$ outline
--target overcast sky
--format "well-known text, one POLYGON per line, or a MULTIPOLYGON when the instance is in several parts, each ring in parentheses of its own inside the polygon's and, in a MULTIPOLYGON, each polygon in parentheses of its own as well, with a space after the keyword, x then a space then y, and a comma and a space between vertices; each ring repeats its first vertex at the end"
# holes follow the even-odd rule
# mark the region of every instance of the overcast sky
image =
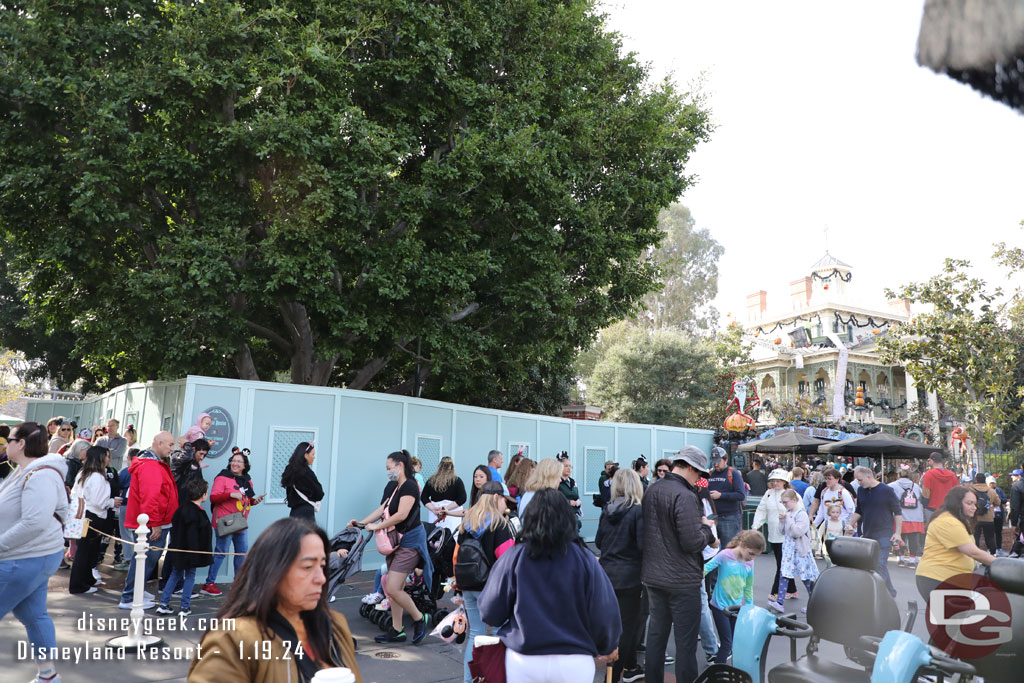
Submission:
POLYGON ((991 283, 1005 279, 990 260, 993 242, 1005 240, 1024 246, 1024 232, 1017 226, 1024 217, 1024 116, 978 94, 969 87, 917 65, 914 56, 924 0, 899 0, 842 2, 643 0, 606 0, 610 28, 622 34, 625 48, 638 53, 657 79, 670 75, 680 88, 690 90, 701 81, 717 127, 710 142, 699 147, 686 171, 699 174, 699 182, 680 199, 723 246, 717 304, 723 323, 729 311, 743 320, 745 294, 766 288, 771 309, 788 299, 788 282, 803 275, 825 251, 825 225, 830 253, 855 267, 855 283, 866 304, 883 302, 882 289, 935 275, 948 255, 969 259, 991 283))

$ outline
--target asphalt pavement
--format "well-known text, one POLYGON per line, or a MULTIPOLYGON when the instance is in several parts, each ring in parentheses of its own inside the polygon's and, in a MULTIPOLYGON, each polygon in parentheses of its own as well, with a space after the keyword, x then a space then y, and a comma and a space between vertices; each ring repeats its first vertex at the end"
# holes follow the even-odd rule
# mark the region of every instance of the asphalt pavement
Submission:
MULTIPOLYGON (((205 631, 202 621, 214 618, 220 599, 201 595, 192 600, 193 615, 181 621, 176 616, 152 625, 164 641, 161 647, 142 660, 130 653, 122 660, 104 648, 111 637, 122 634, 110 620, 124 620, 130 613, 117 608, 125 573, 113 571, 108 561, 100 569, 107 585, 92 595, 71 595, 67 592, 68 570, 59 570, 49 581, 48 609, 56 627, 58 647, 68 648, 66 660, 57 664, 64 683, 185 681, 194 650, 205 631)), ((365 682, 387 683, 405 681, 422 683, 461 682, 463 648, 429 636, 421 644, 377 645, 372 638, 381 631, 357 613, 361 599, 372 587, 372 572, 363 572, 342 585, 332 606, 345 615, 358 642, 357 660, 365 682)), ((0 620, 0 678, 4 681, 31 680, 35 673, 35 663, 20 656, 26 634, 21 624, 10 614, 0 620)), ((897 567, 893 557, 889 563, 901 611, 906 612, 908 599, 920 602, 912 569, 897 567)), ((755 572, 755 603, 765 607, 775 569, 773 555, 767 554, 757 557, 755 572)), ((789 660, 789 639, 773 638, 768 653, 768 668, 789 660)), ((806 605, 806 592, 801 584, 798 599, 786 600, 786 608, 802 619, 800 608, 806 605)), ((841 647, 823 643, 819 653, 845 660, 841 647)), ((926 638, 923 609, 912 632, 926 638)), ((594 681, 604 681, 604 672, 600 671, 594 681)), ((155 620, 159 616, 151 609, 146 614, 155 620)), ((799 643, 801 653, 806 644, 805 639, 799 643)), ((671 638, 668 653, 674 654, 671 638)), ((699 651, 698 660, 703 662, 703 653, 699 651)), ((665 672, 673 672, 670 664, 665 672)), ((171 605, 177 607, 177 597, 171 605)))

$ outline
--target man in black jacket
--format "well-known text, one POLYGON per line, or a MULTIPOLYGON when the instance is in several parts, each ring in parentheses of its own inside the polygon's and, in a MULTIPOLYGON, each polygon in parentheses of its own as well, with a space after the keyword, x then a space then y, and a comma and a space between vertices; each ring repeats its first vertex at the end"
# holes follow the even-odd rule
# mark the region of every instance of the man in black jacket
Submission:
POLYGON ((676 680, 690 682, 697 677, 696 647, 701 615, 701 597, 700 584, 703 580, 703 549, 714 541, 710 523, 704 516, 694 486, 699 477, 708 475, 707 456, 696 446, 686 446, 675 456, 670 473, 656 486, 650 487, 643 499, 643 548, 642 579, 650 597, 650 622, 648 630, 645 675, 645 683, 664 683, 664 659, 670 630, 674 625, 676 650, 676 680))
POLYGON ((1012 482, 1010 494, 1010 513, 1009 520, 1011 525, 1016 531, 1013 545, 1010 552, 1011 556, 1019 556, 1021 551, 1021 544, 1019 541, 1020 528, 1024 527, 1024 471, 1018 468, 1011 472, 1011 478, 1012 482))

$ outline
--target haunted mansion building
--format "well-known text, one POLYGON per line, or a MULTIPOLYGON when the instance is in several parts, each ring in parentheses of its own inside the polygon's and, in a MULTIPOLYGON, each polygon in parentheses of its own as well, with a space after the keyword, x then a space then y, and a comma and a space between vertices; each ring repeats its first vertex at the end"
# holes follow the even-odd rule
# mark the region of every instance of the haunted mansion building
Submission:
POLYGON ((763 290, 748 295, 744 327, 747 339, 755 344, 751 353, 754 362, 743 370, 755 382, 762 406, 756 415, 758 428, 770 427, 781 420, 830 423, 845 426, 851 431, 873 426, 892 433, 894 423, 906 417, 908 406, 916 402, 936 414, 935 396, 918 387, 902 367, 884 363, 876 343, 895 324, 909 320, 909 301, 903 300, 889 302, 888 310, 878 310, 862 305, 857 299, 853 268, 827 252, 804 276, 790 283, 790 301, 785 312, 768 310, 767 293, 763 290))

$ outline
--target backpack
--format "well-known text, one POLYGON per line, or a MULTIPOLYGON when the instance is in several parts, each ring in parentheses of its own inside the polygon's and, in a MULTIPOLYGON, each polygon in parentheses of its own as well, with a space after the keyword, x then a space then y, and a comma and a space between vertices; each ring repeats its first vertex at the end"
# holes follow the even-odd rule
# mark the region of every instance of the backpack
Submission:
POLYGON ((902 487, 903 492, 900 498, 900 504, 903 509, 915 509, 919 506, 919 501, 913 490, 913 484, 910 488, 902 487))
POLYGON ((491 563, 483 546, 479 539, 467 533, 463 541, 459 543, 455 553, 454 572, 457 587, 461 590, 479 591, 483 589, 491 567, 491 563))
POLYGON ((980 517, 987 514, 990 509, 990 501, 987 492, 988 491, 982 492, 975 490, 977 501, 976 517, 980 517))

